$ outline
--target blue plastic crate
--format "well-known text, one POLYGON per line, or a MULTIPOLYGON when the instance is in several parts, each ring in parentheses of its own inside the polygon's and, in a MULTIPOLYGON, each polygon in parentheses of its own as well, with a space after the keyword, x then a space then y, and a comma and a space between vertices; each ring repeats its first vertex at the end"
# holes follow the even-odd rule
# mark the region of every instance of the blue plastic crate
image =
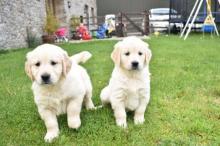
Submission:
POLYGON ((204 24, 202 27, 202 31, 205 32, 210 32, 208 33, 214 32, 214 28, 215 30, 214 26, 214 25, 209 24, 211 25, 204 24))

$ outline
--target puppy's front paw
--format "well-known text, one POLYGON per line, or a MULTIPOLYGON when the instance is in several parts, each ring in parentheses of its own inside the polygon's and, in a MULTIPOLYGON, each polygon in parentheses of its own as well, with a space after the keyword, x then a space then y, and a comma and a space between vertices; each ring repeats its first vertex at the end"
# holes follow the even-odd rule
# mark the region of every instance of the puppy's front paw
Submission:
POLYGON ((117 126, 124 128, 128 127, 127 126, 127 124, 126 119, 125 119, 119 118, 121 119, 116 119, 116 122, 117 126))
POLYGON ((144 115, 135 115, 134 120, 134 122, 137 126, 139 124, 143 124, 145 120, 144 117, 144 115))
POLYGON ((47 142, 51 143, 52 142, 54 138, 58 137, 59 133, 59 131, 58 130, 54 130, 52 131, 48 131, 45 136, 44 138, 45 142, 47 142))
POLYGON ((77 129, 80 127, 81 123, 81 121, 79 117, 75 117, 73 118, 69 118, 68 121, 68 125, 70 128, 77 129))

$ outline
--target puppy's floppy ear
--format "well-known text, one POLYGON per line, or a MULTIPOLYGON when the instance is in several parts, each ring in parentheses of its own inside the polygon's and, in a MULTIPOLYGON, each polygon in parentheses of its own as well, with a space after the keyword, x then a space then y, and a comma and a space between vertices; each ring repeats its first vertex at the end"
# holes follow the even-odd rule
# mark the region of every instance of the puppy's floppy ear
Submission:
POLYGON ((28 58, 30 57, 27 57, 31 54, 29 52, 26 57, 25 67, 25 71, 29 78, 33 81, 34 81, 34 77, 31 70, 31 65, 28 58))
POLYGON ((148 64, 149 64, 150 61, 152 56, 151 50, 149 49, 149 45, 145 43, 145 63, 148 64))
POLYGON ((70 70, 72 65, 72 63, 66 51, 63 52, 62 66, 62 72, 65 77, 70 70))
POLYGON ((121 43, 123 42, 117 42, 119 43, 115 44, 113 52, 111 54, 111 58, 116 65, 120 66, 120 56, 121 52, 120 54, 121 50, 120 52, 121 47, 121 43))

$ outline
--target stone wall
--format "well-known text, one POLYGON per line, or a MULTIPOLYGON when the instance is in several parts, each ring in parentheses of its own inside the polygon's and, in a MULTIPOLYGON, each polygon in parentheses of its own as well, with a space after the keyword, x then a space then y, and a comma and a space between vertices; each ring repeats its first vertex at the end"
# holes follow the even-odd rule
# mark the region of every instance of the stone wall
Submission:
MULTIPOLYGON (((88 16, 91 17, 92 17, 93 13, 92 15, 92 7, 94 11, 94 16, 97 16, 97 9, 96 0, 69 0, 65 0, 64 3, 66 14, 67 22, 69 22, 70 18, 73 16, 81 16, 86 17, 86 14, 84 8, 85 10, 85 5, 89 6, 88 7, 88 16), (69 9, 68 5, 68 1, 69 1, 71 6, 69 9)), ((90 24, 92 20, 93 19, 90 19, 90 24)))
POLYGON ((18 48, 27 47, 27 28, 29 29, 29 33, 30 31, 35 37, 39 39, 41 36, 43 32, 43 27, 45 20, 46 13, 45 8, 45 1, 43 0, 0 0, 0 51, 1 49, 18 48))
MULTIPOLYGON (((69 32, 73 29, 69 28, 70 24, 70 18, 71 20, 72 16, 81 17, 79 16, 88 17, 97 16, 97 11, 96 0, 47 0, 48 5, 50 8, 54 13, 59 22, 60 27, 65 27, 69 29, 68 33, 69 32), (87 12, 86 14, 85 7, 86 5, 87 7, 87 12)), ((90 30, 98 28, 96 26, 92 25, 90 25, 89 28, 90 30)), ((90 24, 94 22, 95 24, 96 19, 89 19, 90 23, 89 21, 90 24)), ((84 20, 84 24, 87 24, 87 22, 85 18, 84 20)), ((68 37, 71 38, 71 36, 72 35, 68 34, 68 37)))
POLYGON ((68 19, 69 17, 69 20, 72 15, 79 16, 86 16, 84 12, 85 5, 89 6, 88 7, 89 16, 92 16, 91 12, 91 8, 94 8, 94 12, 96 16, 97 13, 96 0, 65 0, 65 8, 68 19), (71 7, 69 9, 68 6, 68 1, 70 1, 70 3, 71 7))
MULTIPOLYGON (((43 28, 45 20, 46 14, 46 4, 45 0, 0 0, 0 50, 6 49, 10 49, 23 48, 28 46, 27 39, 28 35, 27 30, 28 29, 31 35, 35 37, 36 39, 40 40, 43 33, 43 28)), ((88 7, 88 13, 90 18, 92 15, 92 9, 93 7, 95 17, 97 15, 97 11, 96 0, 52 0, 55 5, 55 14, 61 22, 61 26, 63 25, 69 27, 69 21, 72 16, 86 16, 84 9, 86 4, 88 7), (71 7, 68 6, 68 2, 70 2, 71 7)))

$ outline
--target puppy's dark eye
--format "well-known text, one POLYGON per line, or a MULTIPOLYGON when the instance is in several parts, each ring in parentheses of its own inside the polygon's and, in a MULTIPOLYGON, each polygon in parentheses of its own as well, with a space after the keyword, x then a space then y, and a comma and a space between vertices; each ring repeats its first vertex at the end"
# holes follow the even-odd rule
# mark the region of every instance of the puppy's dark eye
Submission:
POLYGON ((126 52, 125 55, 128 56, 130 55, 130 52, 126 52))
POLYGON ((141 56, 143 53, 141 52, 137 53, 141 56))
POLYGON ((57 64, 57 62, 53 61, 51 61, 51 65, 53 65, 53 66, 57 64))
POLYGON ((38 67, 40 66, 40 62, 38 62, 34 65, 38 67))

